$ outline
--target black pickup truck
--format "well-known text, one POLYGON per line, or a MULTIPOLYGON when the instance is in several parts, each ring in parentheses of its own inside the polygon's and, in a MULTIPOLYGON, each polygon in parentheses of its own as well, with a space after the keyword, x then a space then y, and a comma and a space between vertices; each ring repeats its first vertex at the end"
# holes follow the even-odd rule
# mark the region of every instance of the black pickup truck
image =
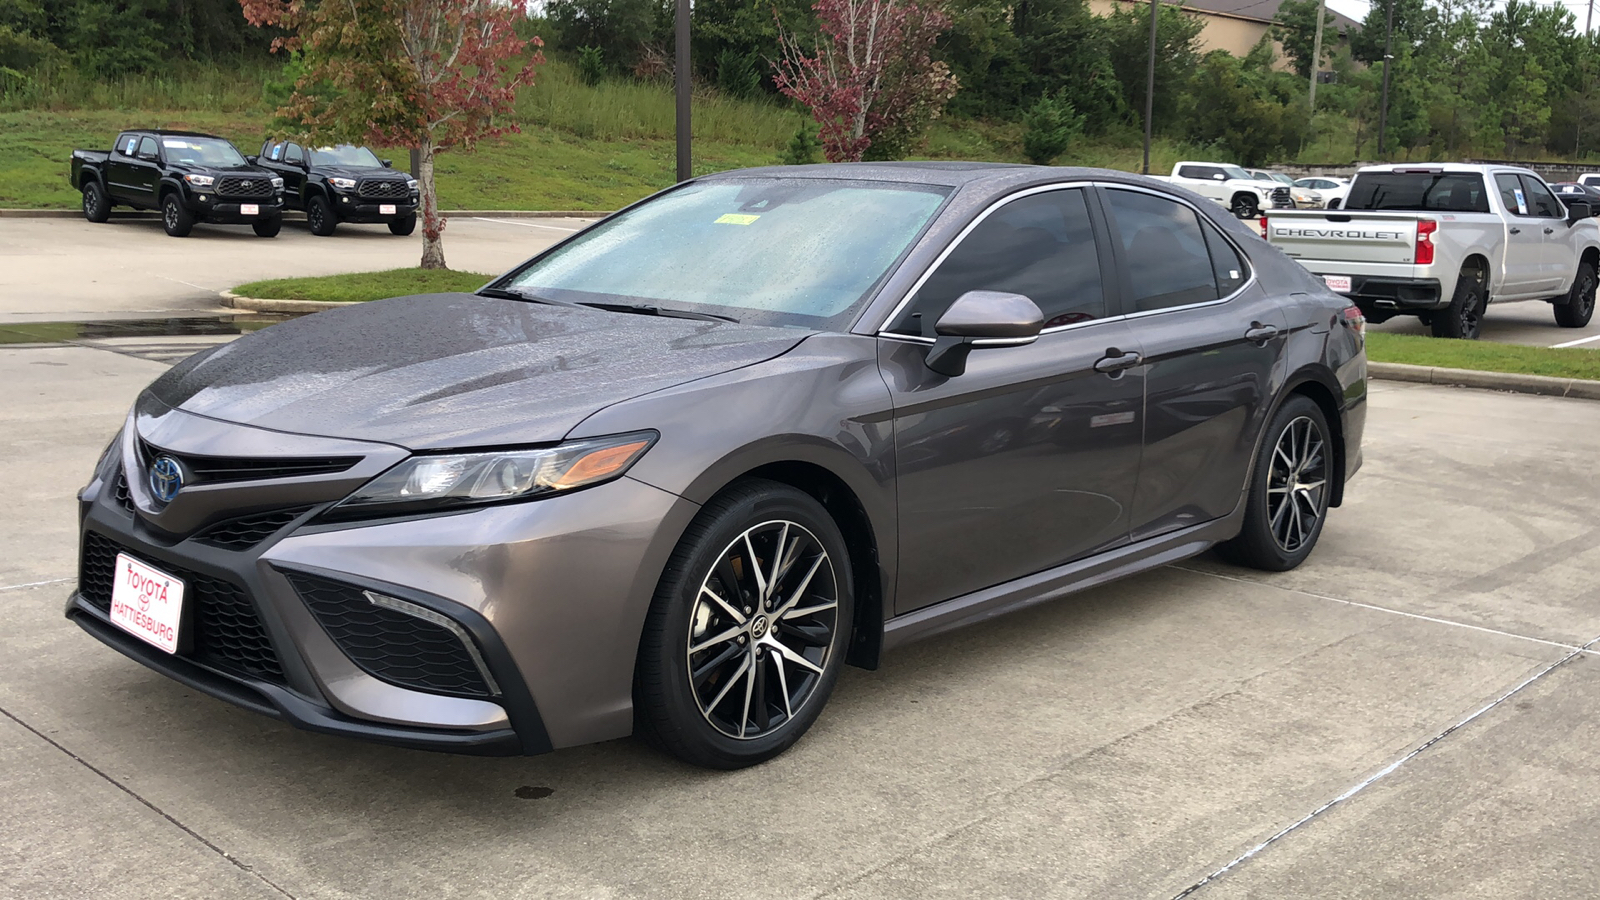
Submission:
POLYGON ((419 197, 417 182, 408 175, 391 169, 389 161, 379 159, 369 148, 356 146, 306 147, 292 141, 267 140, 253 161, 285 180, 285 202, 289 208, 304 210, 311 233, 321 236, 332 235, 340 222, 385 223, 394 235, 410 235, 415 230, 419 197))
POLYGON ((258 237, 275 237, 282 224, 282 180, 273 173, 251 164, 231 143, 220 137, 192 132, 163 130, 134 130, 121 133, 111 151, 74 150, 71 160, 69 181, 82 195, 84 216, 91 222, 105 222, 114 206, 160 210, 166 233, 177 238, 188 235, 196 222, 251 225, 258 237))

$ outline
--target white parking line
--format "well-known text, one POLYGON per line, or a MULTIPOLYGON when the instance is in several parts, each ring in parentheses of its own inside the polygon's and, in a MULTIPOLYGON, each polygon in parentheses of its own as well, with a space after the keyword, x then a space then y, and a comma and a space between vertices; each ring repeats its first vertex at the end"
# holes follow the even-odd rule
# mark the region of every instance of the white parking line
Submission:
POLYGON ((31 587, 61 583, 76 580, 73 578, 67 577, 21 584, 12 585, 0 587, 0 592, 8 591, 31 587))
POLYGON ((474 220, 499 224, 507 224, 564 231, 567 232, 576 232, 582 229, 547 225, 536 223, 518 221, 510 219, 482 217, 472 217, 474 220))
POLYGON ((1564 348, 1576 346, 1595 341, 1600 341, 1600 334, 1595 335, 1554 345, 1551 346, 1554 348, 1564 348))

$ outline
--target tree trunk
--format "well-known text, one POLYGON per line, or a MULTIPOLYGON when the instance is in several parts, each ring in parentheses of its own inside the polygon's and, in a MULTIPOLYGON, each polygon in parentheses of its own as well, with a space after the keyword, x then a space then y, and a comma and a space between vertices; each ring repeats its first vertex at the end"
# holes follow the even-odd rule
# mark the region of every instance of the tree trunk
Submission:
POLYGON ((446 224, 438 209, 434 162, 435 148, 431 138, 424 138, 419 149, 418 181, 422 210, 423 249, 420 267, 424 269, 447 269, 442 244, 442 233, 446 224))

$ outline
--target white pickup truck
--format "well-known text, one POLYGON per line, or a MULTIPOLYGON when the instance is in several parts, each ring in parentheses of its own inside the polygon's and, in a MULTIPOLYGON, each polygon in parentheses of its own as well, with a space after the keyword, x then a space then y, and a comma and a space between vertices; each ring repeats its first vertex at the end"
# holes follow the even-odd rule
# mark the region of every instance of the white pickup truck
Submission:
POLYGON ((1259 216, 1262 210, 1278 207, 1294 208, 1291 186, 1255 179, 1239 166, 1220 163, 1185 161, 1175 165, 1170 176, 1150 176, 1157 179, 1181 186, 1216 201, 1229 208, 1236 216, 1247 219, 1259 216))
POLYGON ((1487 302, 1542 300, 1552 303, 1559 326, 1584 327, 1593 315, 1600 253, 1600 225, 1582 200, 1565 206, 1538 175, 1526 169, 1492 165, 1432 164, 1368 166, 1358 170, 1342 210, 1267 211, 1264 225, 1267 240, 1324 280, 1331 290, 1349 296, 1371 322, 1380 322, 1397 315, 1417 315, 1439 337, 1475 339, 1479 335, 1487 302))

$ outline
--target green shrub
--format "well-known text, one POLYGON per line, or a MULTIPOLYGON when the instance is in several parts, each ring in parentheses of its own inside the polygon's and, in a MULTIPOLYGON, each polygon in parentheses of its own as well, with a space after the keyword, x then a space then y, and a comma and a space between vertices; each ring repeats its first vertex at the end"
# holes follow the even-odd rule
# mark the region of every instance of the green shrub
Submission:
POLYGON ((1024 131, 1022 140, 1024 155, 1035 164, 1046 165, 1066 151, 1083 133, 1085 118, 1073 108, 1071 103, 1059 97, 1047 95, 1038 100, 1023 116, 1024 131))
POLYGON ((584 84, 591 86, 597 85, 604 79, 606 72, 604 55, 601 47, 591 46, 579 47, 578 61, 578 73, 584 84))
POLYGON ((780 154, 780 163, 787 165, 805 165, 819 162, 819 151, 822 145, 815 133, 815 125, 811 122, 807 121, 802 123, 797 131, 780 154))
POLYGON ((729 48, 724 48, 717 54, 716 69, 716 79, 719 90, 733 97, 750 98, 760 96, 762 92, 762 77, 758 58, 729 48))

